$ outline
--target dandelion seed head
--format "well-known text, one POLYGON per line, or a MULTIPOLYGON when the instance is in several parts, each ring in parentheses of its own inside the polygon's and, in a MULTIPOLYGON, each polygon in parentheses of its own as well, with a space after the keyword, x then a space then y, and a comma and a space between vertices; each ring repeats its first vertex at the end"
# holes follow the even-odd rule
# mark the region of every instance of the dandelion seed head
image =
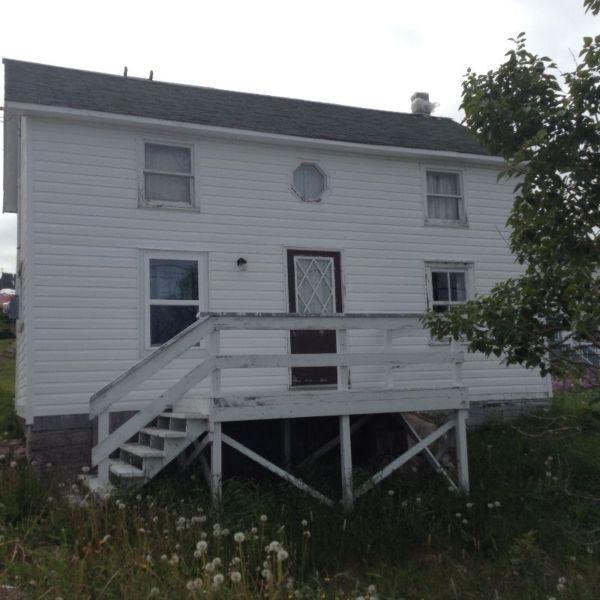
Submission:
POLYGON ((263 514, 260 517, 260 521, 263 523, 267 522, 268 518, 267 515, 263 514))
POLYGON ((238 532, 234 534, 234 541, 239 544, 243 543, 245 540, 245 536, 243 532, 238 532))
POLYGON ((224 578, 223 574, 217 573, 219 574, 215 574, 213 578, 213 585, 218 586, 219 586, 224 582, 224 578))
POLYGON ((271 573, 269 569, 265 568, 261 571, 261 575, 263 578, 264 579, 268 581, 271 577, 271 573))
POLYGON ((231 581, 234 583, 238 583, 241 581, 242 577, 241 573, 238 571, 233 571, 230 575, 231 581))
POLYGON ((288 551, 287 553, 284 549, 280 549, 277 553, 277 558, 278 562, 282 562, 286 560, 289 556, 288 551))
POLYGON ((307 527, 308 525, 308 521, 305 519, 303 519, 301 523, 303 527, 307 527))
POLYGON ((200 540, 196 545, 196 548, 198 552, 202 553, 206 552, 206 551, 208 547, 208 543, 204 540, 200 540))

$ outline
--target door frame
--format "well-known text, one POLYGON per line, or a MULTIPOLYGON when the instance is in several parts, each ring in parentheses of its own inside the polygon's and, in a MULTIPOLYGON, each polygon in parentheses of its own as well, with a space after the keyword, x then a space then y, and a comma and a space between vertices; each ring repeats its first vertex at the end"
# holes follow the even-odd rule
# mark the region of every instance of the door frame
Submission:
MULTIPOLYGON (((343 260, 343 251, 338 249, 326 248, 321 250, 312 248, 308 249, 303 249, 296 246, 285 246, 283 250, 284 272, 285 272, 286 284, 285 312, 292 313, 296 311, 296 291, 295 284, 296 280, 295 273, 294 256, 320 257, 333 258, 334 280, 334 286, 335 314, 343 313, 343 309, 345 300, 345 294, 343 260), (294 276, 290 277, 293 272, 294 276)), ((302 390, 326 387, 331 387, 328 384, 311 386, 293 385, 292 372, 292 368, 288 368, 288 388, 291 390, 302 390)), ((287 352, 291 355, 291 336, 289 331, 286 339, 287 347, 287 352)))

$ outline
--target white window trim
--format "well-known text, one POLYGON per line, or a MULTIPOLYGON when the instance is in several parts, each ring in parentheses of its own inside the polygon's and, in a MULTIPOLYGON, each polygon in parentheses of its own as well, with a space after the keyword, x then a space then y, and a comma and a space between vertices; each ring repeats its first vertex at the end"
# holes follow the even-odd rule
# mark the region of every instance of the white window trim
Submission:
POLYGON ((429 164, 427 165, 421 165, 421 182, 425 225, 463 228, 469 226, 467 207, 467 202, 464 182, 465 178, 463 169, 455 168, 449 168, 429 164), (459 198, 459 220, 438 219, 429 217, 428 206, 428 196, 433 194, 428 194, 427 183, 427 172, 431 172, 450 173, 458 175, 461 196, 450 196, 459 198))
MULTIPOLYGON (((150 342, 150 305, 159 305, 198 306, 198 312, 208 312, 208 252, 185 252, 157 250, 143 250, 141 254, 140 277, 140 296, 142 300, 141 317, 141 333, 140 340, 141 354, 144 355, 154 350, 159 346, 152 346, 150 342), (151 259, 192 260, 198 263, 198 300, 150 300, 150 273, 149 264, 151 259)), ((203 347, 201 345, 190 350, 197 350, 203 347)))
MULTIPOLYGON (((433 291, 432 272, 437 271, 465 273, 466 302, 456 301, 446 301, 438 303, 450 306, 461 305, 473 299, 474 297, 474 263, 467 261, 425 261, 426 289, 426 305, 428 310, 433 307, 433 291)), ((450 343, 449 338, 442 340, 437 340, 432 337, 429 343, 432 345, 445 345, 450 343)))
POLYGON ((185 211, 199 211, 199 204, 197 198, 197 189, 198 173, 196 144, 190 141, 173 138, 167 138, 143 136, 137 139, 137 160, 138 182, 138 206, 141 208, 158 208, 185 211), (161 174, 187 176, 190 181, 190 204, 185 204, 180 202, 158 201, 146 198, 145 181, 145 172, 161 174), (151 144, 190 149, 190 155, 191 173, 187 174, 153 171, 147 171, 145 167, 145 144, 151 144))
POLYGON ((329 184, 330 176, 327 170, 318 162, 314 160, 304 160, 302 159, 294 165, 290 172, 289 179, 289 186, 292 193, 301 201, 310 204, 317 204, 323 201, 328 196, 332 193, 329 184), (324 178, 324 189, 318 198, 312 198, 306 199, 294 186, 294 173, 299 167, 306 166, 304 165, 314 167, 321 173, 324 178))

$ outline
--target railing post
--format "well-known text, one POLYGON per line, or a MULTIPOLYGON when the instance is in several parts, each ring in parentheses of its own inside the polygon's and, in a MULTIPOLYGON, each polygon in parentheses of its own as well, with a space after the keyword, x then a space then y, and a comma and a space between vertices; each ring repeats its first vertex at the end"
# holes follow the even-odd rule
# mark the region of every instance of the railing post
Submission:
MULTIPOLYGON (((106 410, 98 416, 98 429, 97 433, 98 441, 99 446, 109 435, 109 431, 110 411, 106 410)), ((97 467, 98 477, 98 483, 100 487, 105 487, 108 485, 109 481, 110 457, 107 457, 99 462, 97 467)))
MULTIPOLYGON (((463 387, 463 373, 462 375, 463 357, 454 356, 453 363, 453 385, 457 387, 463 387)), ((450 344, 450 351, 455 355, 458 351, 458 344, 456 340, 452 337, 450 344)))
MULTIPOLYGON (((208 348, 210 354, 215 358, 217 357, 220 351, 220 330, 216 329, 209 335, 208 348)), ((216 368, 212 371, 210 380, 211 394, 213 398, 221 393, 221 369, 216 368)))
MULTIPOLYGON (((386 388, 391 389, 393 386, 393 368, 391 364, 387 364, 385 368, 385 384, 386 388)), ((386 352, 391 352, 392 348, 393 340, 393 330, 387 329, 384 333, 384 343, 386 352)))
MULTIPOLYGON (((350 511, 353 506, 353 483, 351 441, 350 416, 342 414, 339 418, 340 455, 341 471, 342 495, 342 503, 345 511, 350 511)), ((338 366, 338 390, 344 391, 349 389, 349 366, 338 366)), ((339 329, 337 332, 337 350, 339 354, 345 354, 347 351, 347 329, 339 329)))
POLYGON ((464 494, 468 494, 470 489, 469 476, 467 442, 466 422, 468 415, 468 409, 457 409, 455 418, 456 461, 457 465, 458 483, 460 491, 464 494))
MULTIPOLYGON (((339 366, 337 371, 338 383, 338 390, 348 390, 349 386, 349 368, 346 366, 339 366)), ((339 329, 337 332, 337 354, 343 354, 347 352, 347 329, 339 329)))

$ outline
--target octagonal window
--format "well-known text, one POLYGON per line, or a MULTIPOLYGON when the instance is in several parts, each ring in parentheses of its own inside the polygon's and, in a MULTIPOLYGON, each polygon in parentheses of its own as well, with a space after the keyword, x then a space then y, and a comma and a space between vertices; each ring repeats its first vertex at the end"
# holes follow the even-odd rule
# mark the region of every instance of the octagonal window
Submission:
POLYGON ((293 191, 304 201, 313 202, 317 202, 321 200, 323 194, 326 189, 326 179, 325 175, 317 165, 313 164, 303 163, 293 171, 293 191))

